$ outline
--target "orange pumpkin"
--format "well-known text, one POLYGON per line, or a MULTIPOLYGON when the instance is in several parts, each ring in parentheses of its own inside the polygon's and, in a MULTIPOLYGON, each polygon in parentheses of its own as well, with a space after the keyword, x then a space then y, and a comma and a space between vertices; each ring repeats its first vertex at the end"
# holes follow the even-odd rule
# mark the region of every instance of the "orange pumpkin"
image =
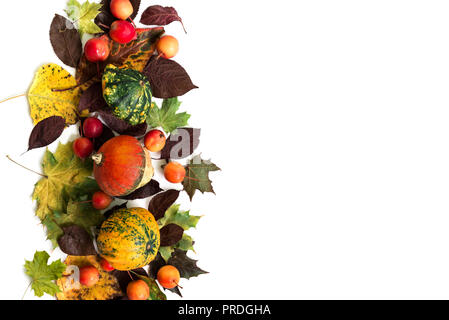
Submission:
POLYGON ((148 150, 142 146, 140 142, 135 138, 130 136, 122 135, 111 139, 104 144, 96 154, 92 157, 94 161, 94 176, 100 188, 107 194, 114 197, 125 196, 148 183, 152 179, 154 172, 151 161, 151 156, 148 150))

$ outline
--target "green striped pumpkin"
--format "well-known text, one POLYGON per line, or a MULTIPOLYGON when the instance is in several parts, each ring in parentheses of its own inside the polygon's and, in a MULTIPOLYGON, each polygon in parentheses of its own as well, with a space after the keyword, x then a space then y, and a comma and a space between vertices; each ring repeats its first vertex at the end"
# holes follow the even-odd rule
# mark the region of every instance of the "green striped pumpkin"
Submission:
POLYGON ((142 267, 148 265, 157 255, 160 245, 160 235, 158 225, 153 215, 147 210, 143 208, 129 208, 115 211, 101 226, 97 239, 97 247, 100 255, 110 263, 112 267, 118 270, 125 271, 142 267))
POLYGON ((120 119, 124 120, 132 125, 136 125, 144 123, 150 111, 152 102, 152 95, 149 80, 141 73, 132 69, 122 69, 111 64, 106 66, 102 79, 103 95, 106 102, 112 109, 114 115, 120 119))

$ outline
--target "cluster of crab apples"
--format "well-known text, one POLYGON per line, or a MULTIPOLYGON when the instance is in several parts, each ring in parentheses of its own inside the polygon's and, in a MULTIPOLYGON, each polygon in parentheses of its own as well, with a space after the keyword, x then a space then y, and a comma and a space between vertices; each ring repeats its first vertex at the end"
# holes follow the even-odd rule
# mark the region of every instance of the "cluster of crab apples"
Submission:
MULTIPOLYGON (((175 267, 170 265, 166 265, 159 270, 157 274, 157 279, 160 285, 166 289, 173 289, 179 285, 180 277, 179 270, 175 267)), ((150 289, 147 283, 143 280, 134 280, 129 283, 127 287, 127 296, 129 300, 148 300, 150 296, 150 289)), ((80 268, 80 282, 83 286, 90 287, 94 286, 100 280, 100 274, 98 269, 93 266, 87 266, 80 268)), ((107 272, 115 271, 114 269, 106 259, 102 259, 100 263, 102 269, 107 272)))
MULTIPOLYGON (((112 0, 110 4, 111 13, 118 19, 110 25, 109 37, 114 41, 121 44, 126 44, 137 38, 136 28, 133 21, 130 18, 134 11, 132 4, 129 0, 112 0)), ((86 42, 84 50, 86 58, 91 62, 96 63, 104 61, 108 59, 110 52, 110 48, 108 40, 103 37, 91 38, 86 42)), ((178 53, 179 47, 178 41, 175 37, 168 35, 161 37, 157 44, 157 50, 160 56, 167 59, 171 59, 178 53)))
MULTIPOLYGON (((73 150, 76 156, 82 159, 85 159, 91 156, 94 150, 94 145, 92 140, 101 136, 103 132, 103 123, 98 118, 90 117, 83 122, 82 129, 83 137, 76 139, 73 144, 73 150)), ((144 138, 144 146, 151 152, 160 152, 166 146, 166 136, 161 130, 155 129, 147 133, 144 138)), ((186 176, 186 170, 180 163, 172 161, 164 167, 164 176, 168 182, 176 184, 183 182, 186 176)), ((110 196, 102 191, 94 192, 92 199, 92 204, 95 209, 102 210, 107 209, 111 204, 114 199, 110 196)))

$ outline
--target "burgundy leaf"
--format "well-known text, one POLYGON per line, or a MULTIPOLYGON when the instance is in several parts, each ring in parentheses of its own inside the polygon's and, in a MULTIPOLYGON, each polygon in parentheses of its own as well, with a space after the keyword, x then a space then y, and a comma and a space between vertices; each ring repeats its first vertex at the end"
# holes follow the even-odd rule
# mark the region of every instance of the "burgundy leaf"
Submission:
POLYGON ((172 7, 165 7, 158 5, 154 5, 147 8, 142 14, 140 22, 146 25, 155 25, 164 26, 169 24, 175 21, 179 21, 181 24, 185 32, 187 33, 183 24, 182 20, 179 16, 176 10, 172 7))
POLYGON ((165 215, 165 212, 175 203, 179 196, 180 191, 176 190, 168 190, 155 196, 150 201, 148 210, 152 213, 156 220, 162 219, 165 215))
POLYGON ((100 110, 99 113, 105 123, 113 130, 122 135, 138 136, 137 137, 145 135, 148 127, 147 123, 143 123, 138 125, 133 126, 125 121, 120 119, 113 115, 109 108, 108 110, 100 110))
POLYGON ((181 240, 183 236, 184 230, 183 228, 175 224, 169 224, 165 226, 160 230, 160 246, 164 247, 167 246, 171 246, 176 244, 181 240))
POLYGON ((170 135, 163 150, 161 152, 161 159, 171 159, 176 160, 183 159, 193 154, 198 147, 200 142, 201 129, 189 128, 178 128, 175 132, 170 135), (185 138, 188 136, 189 138, 186 142, 185 138))
POLYGON ((65 126, 65 119, 59 116, 52 116, 39 122, 33 129, 29 138, 29 146, 28 151, 34 149, 42 147, 47 146, 59 138, 64 130, 65 126))
POLYGON ((158 253, 154 260, 150 263, 149 268, 149 277, 153 279, 157 279, 157 274, 158 272, 162 267, 166 265, 166 263, 164 259, 162 257, 160 253, 158 253))
POLYGON ((72 67, 76 67, 80 60, 82 53, 82 45, 81 40, 79 34, 77 30, 74 26, 72 22, 60 15, 56 14, 51 24, 50 31, 50 40, 55 53, 61 61, 67 65, 72 67))
POLYGON ((108 108, 106 101, 104 99, 102 91, 102 87, 101 83, 94 83, 82 94, 79 102, 78 111, 81 112, 85 110, 89 110, 89 112, 94 112, 108 108))
POLYGON ((104 143, 105 143, 109 140, 115 137, 115 135, 113 131, 107 126, 103 124, 103 131, 101 136, 97 138, 93 139, 94 149, 96 151, 98 151, 104 143))
POLYGON ((149 79, 154 97, 166 99, 181 96, 194 89, 199 88, 193 84, 191 79, 183 67, 176 62, 172 60, 161 58, 157 58, 157 56, 152 56, 149 62, 143 71, 143 72, 149 79))
MULTIPOLYGON (((110 27, 110 25, 118 18, 115 18, 112 14, 110 10, 110 4, 111 0, 102 0, 100 3, 103 5, 101 9, 100 8, 100 12, 95 19, 95 23, 105 32, 109 32, 109 28, 107 28, 104 26, 110 27)), ((133 19, 137 16, 140 7, 141 1, 142 0, 130 0, 131 3, 134 9, 134 11, 130 18, 133 19)))
POLYGON ((63 227, 64 234, 58 239, 58 243, 61 250, 65 253, 69 255, 76 256, 82 256, 95 255, 97 254, 91 237, 84 228, 80 227, 76 225, 71 225, 73 226, 63 227))
POLYGON ((197 261, 192 259, 187 256, 187 252, 176 248, 171 257, 168 261, 168 264, 176 267, 179 271, 182 278, 189 279, 193 277, 196 277, 202 274, 206 274, 209 273, 201 269, 197 265, 197 261))
POLYGON ((162 191, 159 184, 160 183, 155 180, 151 180, 150 182, 143 187, 138 189, 129 195, 118 198, 125 200, 129 200, 144 199, 154 195, 162 191))

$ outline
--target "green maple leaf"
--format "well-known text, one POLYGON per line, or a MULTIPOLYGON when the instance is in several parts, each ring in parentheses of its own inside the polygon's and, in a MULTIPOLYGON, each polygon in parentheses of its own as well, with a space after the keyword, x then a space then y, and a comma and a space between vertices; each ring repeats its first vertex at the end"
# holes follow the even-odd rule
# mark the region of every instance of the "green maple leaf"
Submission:
POLYGON ((184 189, 188 194, 191 200, 192 200, 196 190, 198 190, 203 193, 208 192, 215 193, 212 184, 212 182, 209 178, 209 172, 220 171, 221 169, 210 161, 203 160, 199 155, 193 158, 188 164, 185 168, 186 170, 186 176, 183 182, 184 189))
POLYGON ((59 260, 56 261, 48 265, 49 255, 46 251, 41 251, 35 253, 33 261, 25 261, 25 272, 31 279, 31 287, 34 292, 36 296, 41 297, 46 293, 52 295, 54 295, 60 291, 59 287, 53 282, 62 277, 63 273, 66 269, 66 265, 59 260))
POLYGON ((165 132, 169 133, 173 131, 178 128, 182 127, 187 126, 190 115, 187 113, 177 113, 181 104, 177 98, 164 99, 161 109, 159 109, 155 104, 151 109, 147 121, 149 125, 154 128, 158 127, 162 127, 165 132))
MULTIPOLYGON (((201 216, 192 216, 189 211, 179 211, 180 205, 172 205, 166 212, 164 217, 158 221, 160 229, 167 225, 171 224, 175 224, 180 226, 186 231, 192 228, 196 228, 197 223, 201 218, 201 216)), ((172 246, 161 247, 159 251, 166 262, 169 260, 176 248, 185 251, 194 250, 193 244, 194 244, 192 237, 184 233, 182 239, 176 244, 172 246)))
POLYGON ((45 176, 39 180, 35 186, 32 198, 37 201, 36 215, 43 221, 48 214, 54 211, 62 212, 66 209, 67 199, 67 194, 69 194, 81 183, 85 183, 88 178, 92 173, 92 161, 88 160, 83 161, 76 156, 73 151, 71 142, 66 144, 59 144, 55 153, 50 152, 47 148, 42 163, 43 172, 45 176))
POLYGON ((177 224, 185 230, 192 228, 196 228, 197 223, 201 218, 201 216, 192 216, 189 211, 180 211, 180 205, 175 204, 170 207, 166 212, 163 218, 157 221, 161 230, 165 225, 173 224, 177 224))
POLYGON ((68 204, 64 212, 75 212, 75 214, 70 215, 57 212, 53 212, 49 214, 42 220, 42 224, 46 227, 47 239, 51 241, 54 249, 59 246, 57 241, 64 233, 61 226, 69 225, 70 219, 76 224, 87 229, 90 229, 90 225, 93 224, 101 223, 103 220, 102 216, 98 210, 96 210, 86 203, 82 204, 77 204, 78 202, 82 202, 91 199, 94 192, 98 191, 99 189, 98 185, 94 179, 90 179, 88 178, 73 187, 70 194, 69 194, 64 190, 67 194, 68 204), (80 215, 79 213, 82 209, 86 214, 80 215), (86 216, 87 220, 91 220, 90 222, 86 222, 86 216), (90 213, 90 216, 85 215, 90 213))
POLYGON ((81 36, 86 33, 89 34, 101 33, 102 31, 94 22, 94 20, 100 12, 102 5, 98 3, 86 1, 81 5, 77 0, 69 0, 67 4, 67 9, 65 10, 68 16, 76 25, 81 36))
POLYGON ((45 227, 46 225, 47 233, 47 239, 51 241, 54 247, 58 246, 57 239, 64 234, 62 227, 73 225, 76 225, 85 229, 90 234, 92 234, 92 227, 100 226, 104 220, 103 214, 98 210, 94 209, 90 203, 81 203, 70 200, 67 206, 67 209, 65 213, 55 211, 48 215, 46 217, 42 222, 45 227))

